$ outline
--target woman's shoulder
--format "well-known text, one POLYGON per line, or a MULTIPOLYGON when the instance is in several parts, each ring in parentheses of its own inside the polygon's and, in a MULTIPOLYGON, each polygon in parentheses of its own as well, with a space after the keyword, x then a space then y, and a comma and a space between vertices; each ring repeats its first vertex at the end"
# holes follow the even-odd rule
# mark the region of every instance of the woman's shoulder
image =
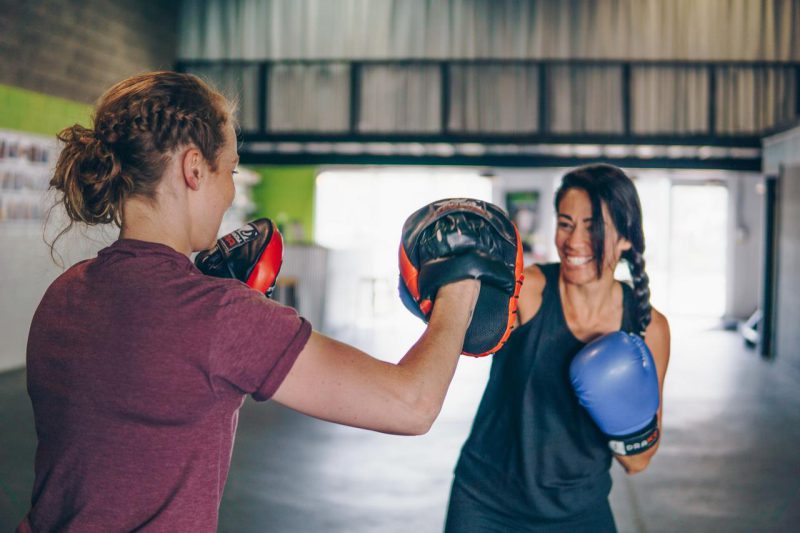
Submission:
POLYGON ((530 264, 524 270, 524 279, 520 291, 518 307, 519 317, 519 323, 524 324, 536 315, 542 303, 544 289, 547 284, 547 276, 545 272, 552 265, 530 264))
POLYGON ((210 329, 235 327, 244 338, 249 335, 259 337, 266 333, 273 336, 281 329, 296 329, 300 317, 296 309, 281 304, 269 298, 262 293, 235 279, 210 277, 200 274, 193 282, 197 284, 193 290, 189 290, 183 301, 194 316, 203 317, 211 322, 205 324, 210 329))
POLYGON ((527 288, 530 289, 535 287, 542 289, 546 283, 546 276, 543 270, 545 265, 534 263, 525 267, 524 271, 523 290, 527 288))
POLYGON ((524 273, 527 282, 530 277, 532 284, 538 284, 543 288, 547 281, 558 277, 560 270, 560 263, 556 262, 551 262, 549 263, 532 263, 525 267, 524 273))
POLYGON ((246 304, 253 302, 263 302, 265 299, 263 294, 249 287, 244 283, 236 279, 216 277, 203 274, 199 272, 192 272, 187 281, 195 286, 197 295, 199 299, 204 299, 208 304, 223 306, 246 304))
POLYGON ((657 339, 668 342, 670 335, 670 329, 668 321, 665 315, 664 315, 655 308, 651 308, 651 320, 646 330, 646 338, 648 337, 657 339))

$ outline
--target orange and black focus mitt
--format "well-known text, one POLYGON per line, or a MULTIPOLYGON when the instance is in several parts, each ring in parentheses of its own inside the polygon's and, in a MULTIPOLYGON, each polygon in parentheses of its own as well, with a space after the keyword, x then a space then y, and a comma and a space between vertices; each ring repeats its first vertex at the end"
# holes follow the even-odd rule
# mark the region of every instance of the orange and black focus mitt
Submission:
POLYGON ((498 351, 506 341, 515 322, 518 297, 523 277, 522 247, 518 231, 503 210, 493 204, 475 199, 461 198, 436 201, 413 213, 404 224, 399 252, 400 276, 399 289, 401 300, 410 311, 427 322, 430 317, 437 291, 443 285, 463 279, 476 279, 481 281, 481 290, 464 340, 463 354, 475 356, 484 356, 498 351))
POLYGON ((262 218, 249 223, 217 240, 216 245, 211 249, 198 253, 195 259, 195 265, 204 274, 216 277, 238 279, 269 297, 272 293, 283 259, 283 242, 282 237, 275 224, 270 219, 262 218))

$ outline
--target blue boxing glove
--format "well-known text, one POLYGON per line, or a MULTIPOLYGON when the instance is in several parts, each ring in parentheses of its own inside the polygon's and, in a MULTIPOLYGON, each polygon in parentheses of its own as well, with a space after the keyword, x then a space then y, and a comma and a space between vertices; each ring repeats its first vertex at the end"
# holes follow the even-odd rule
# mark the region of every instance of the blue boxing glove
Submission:
POLYGON ((588 412, 601 431, 609 438, 609 446, 616 455, 632 455, 641 453, 655 445, 659 437, 656 414, 659 406, 659 389, 657 373, 652 354, 640 336, 618 331, 603 336, 590 343, 577 353, 570 365, 570 380, 580 403, 588 412))

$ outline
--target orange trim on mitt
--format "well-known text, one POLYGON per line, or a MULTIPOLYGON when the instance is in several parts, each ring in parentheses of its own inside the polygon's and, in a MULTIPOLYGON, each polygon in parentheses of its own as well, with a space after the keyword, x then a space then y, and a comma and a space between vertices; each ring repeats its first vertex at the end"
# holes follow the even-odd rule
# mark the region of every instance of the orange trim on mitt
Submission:
POLYGON ((266 246, 245 283, 250 287, 265 293, 274 285, 282 264, 284 246, 282 238, 274 223, 270 220, 270 229, 271 235, 266 246))
MULTIPOLYGON (((417 303, 420 303, 420 293, 418 285, 418 279, 419 273, 410 260, 402 243, 399 248, 399 264, 400 274, 411 295, 417 303)), ((423 312, 427 314, 424 310, 423 312)))

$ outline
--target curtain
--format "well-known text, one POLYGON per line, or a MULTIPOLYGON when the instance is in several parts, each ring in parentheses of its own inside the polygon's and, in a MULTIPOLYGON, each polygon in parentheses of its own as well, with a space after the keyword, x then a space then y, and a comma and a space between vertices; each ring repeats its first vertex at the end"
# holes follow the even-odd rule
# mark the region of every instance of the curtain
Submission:
POLYGON ((709 102, 709 78, 707 69, 700 67, 683 67, 679 68, 640 66, 631 69, 631 128, 634 134, 699 134, 708 133, 709 102))
POLYGON ((623 133, 622 72, 621 67, 595 67, 553 66, 548 69, 548 84, 547 97, 549 124, 549 130, 554 133, 623 133))
POLYGON ((800 0, 338 0, 183 0, 181 7, 181 27, 179 33, 179 58, 184 59, 280 59, 519 58, 580 58, 720 60, 800 60, 800 0))
POLYGON ((361 105, 359 111, 358 130, 365 133, 392 132, 440 133, 441 125, 440 69, 436 66, 399 66, 365 65, 361 72, 361 105))
MULTIPOLYGON (((630 126, 634 134, 708 134, 709 96, 715 98, 715 130, 722 134, 756 134, 797 115, 796 65, 715 66, 715 93, 710 96, 711 82, 707 66, 679 65, 678 61, 800 61, 800 0, 187 0, 182 3, 179 58, 235 60, 240 66, 193 68, 239 99, 243 130, 259 125, 258 69, 240 60, 327 60, 330 64, 280 64, 269 69, 267 122, 269 131, 349 131, 350 72, 346 60, 544 59, 664 60, 677 62, 670 65, 632 64, 630 74, 630 126)), ((499 64, 451 65, 447 127, 452 132, 512 134, 538 132, 539 116, 538 66, 499 64)), ((441 77, 438 65, 384 64, 366 63, 360 68, 357 130, 367 133, 390 132, 438 133, 441 129, 441 77)), ((546 129, 556 133, 623 133, 624 78, 620 67, 576 63, 546 67, 546 129)))
POLYGON ((281 131, 304 132, 340 132, 349 130, 349 66, 341 64, 309 65, 300 64, 277 65, 270 69, 267 93, 268 103, 268 130, 276 132, 281 131))
POLYGON ((796 106, 798 89, 795 69, 777 67, 756 69, 736 67, 721 67, 716 69, 717 73, 716 96, 717 105, 716 128, 718 133, 759 133, 770 127, 792 120, 797 114, 796 106))
POLYGON ((449 130, 456 132, 474 132, 519 134, 538 131, 538 86, 539 68, 535 66, 513 65, 464 66, 454 65, 450 71, 450 93, 449 130))
POLYGON ((259 127, 258 78, 259 67, 252 65, 217 65, 207 66, 194 66, 187 71, 202 78, 224 94, 228 99, 236 104, 236 117, 242 130, 246 132, 257 131, 259 127))

